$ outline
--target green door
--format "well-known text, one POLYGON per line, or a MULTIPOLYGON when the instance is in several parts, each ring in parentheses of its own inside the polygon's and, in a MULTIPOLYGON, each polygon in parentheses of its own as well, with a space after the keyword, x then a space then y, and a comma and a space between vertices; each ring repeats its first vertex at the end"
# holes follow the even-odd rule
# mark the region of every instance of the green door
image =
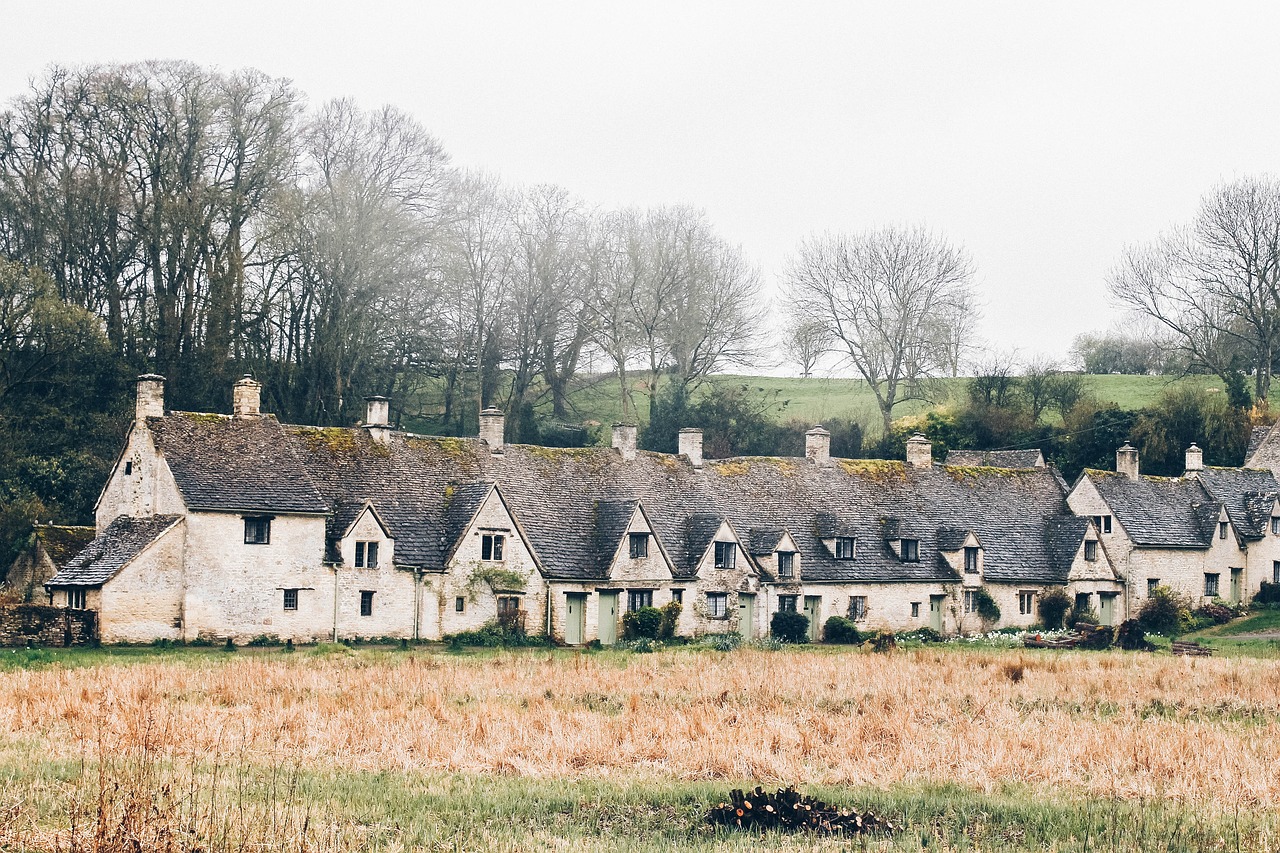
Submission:
POLYGON ((738 593, 739 611, 739 631, 744 639, 752 639, 754 635, 755 594, 738 593))
POLYGON ((805 596, 804 601, 804 615, 809 619, 808 630, 808 641, 815 644, 819 640, 820 622, 821 602, 822 600, 820 596, 805 596))
POLYGON ((930 627, 937 632, 941 633, 943 629, 943 601, 946 596, 938 595, 930 595, 930 627))
POLYGON ((1238 604, 1242 598, 1242 578, 1243 570, 1239 568, 1231 568, 1231 573, 1230 602, 1238 604))
POLYGON ((611 645, 615 643, 617 638, 617 612, 618 592, 600 592, 598 596, 599 602, 599 618, 598 637, 601 645, 611 645))
POLYGON ((1114 619, 1114 610, 1115 594, 1099 594, 1100 610, 1099 617, 1100 623, 1104 626, 1112 626, 1115 624, 1114 619))
POLYGON ((565 642, 570 645, 579 645, 583 642, 585 630, 585 609, 586 595, 582 593, 566 593, 565 642))

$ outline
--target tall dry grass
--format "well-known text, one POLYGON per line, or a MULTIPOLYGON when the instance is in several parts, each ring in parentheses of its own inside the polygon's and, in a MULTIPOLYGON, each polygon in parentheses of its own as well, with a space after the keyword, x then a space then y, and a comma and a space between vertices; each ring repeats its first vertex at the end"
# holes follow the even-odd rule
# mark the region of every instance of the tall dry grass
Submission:
POLYGON ((1245 659, 1180 659, 1114 654, 961 653, 923 650, 882 655, 740 651, 728 654, 679 652, 632 656, 536 652, 467 659, 434 654, 270 655, 197 663, 156 663, 0 673, 0 740, 31 745, 48 758, 95 762, 121 755, 178 765, 211 761, 237 767, 379 770, 415 769, 564 777, 629 774, 675 778, 842 784, 953 781, 989 792, 1008 782, 1122 798, 1159 797, 1246 807, 1280 800, 1280 663, 1245 659))

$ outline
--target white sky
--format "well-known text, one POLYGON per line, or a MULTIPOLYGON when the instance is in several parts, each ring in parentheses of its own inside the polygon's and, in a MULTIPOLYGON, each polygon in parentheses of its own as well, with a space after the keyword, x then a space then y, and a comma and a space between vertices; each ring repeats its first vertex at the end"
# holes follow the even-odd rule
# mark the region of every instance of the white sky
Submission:
POLYGON ((971 250, 986 308, 981 335, 1002 350, 1063 355, 1076 333, 1109 325, 1105 275, 1123 246, 1191 217, 1201 193, 1220 180, 1275 170, 1280 127, 1280 67, 1275 48, 1280 6, 1272 3, 786 2, 365 2, 10 0, 4 7, 5 50, 0 54, 0 97, 11 97, 48 64, 183 58, 226 69, 250 66, 293 80, 314 102, 349 95, 368 108, 389 102, 410 111, 441 139, 457 165, 486 167, 514 183, 555 182, 602 207, 693 203, 760 265, 770 288, 796 242, 814 231, 856 230, 888 223, 923 223, 971 250))

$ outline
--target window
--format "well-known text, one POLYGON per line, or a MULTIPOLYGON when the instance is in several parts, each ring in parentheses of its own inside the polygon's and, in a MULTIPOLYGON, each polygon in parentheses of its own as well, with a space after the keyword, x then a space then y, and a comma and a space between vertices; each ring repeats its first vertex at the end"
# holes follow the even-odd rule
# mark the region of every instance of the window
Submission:
POLYGON ((671 590, 671 601, 675 603, 682 604, 683 602, 683 596, 684 590, 680 588, 675 588, 671 590))
POLYGON ((901 560, 904 562, 919 562, 919 544, 917 539, 903 539, 901 542, 901 560))
POLYGON ((1155 589, 1160 585, 1160 580, 1157 578, 1147 578, 1147 596, 1150 597, 1155 589))
POLYGON ((72 588, 67 590, 67 607, 71 609, 86 609, 86 590, 83 588, 72 588))
POLYGON ((977 590, 964 590, 964 602, 963 609, 965 614, 971 614, 977 612, 977 590))
POLYGON ((628 590, 628 610, 633 612, 639 609, 653 606, 653 594, 652 590, 628 590))
POLYGON ((866 596, 851 596, 848 610, 849 618, 855 621, 861 621, 866 619, 867 611, 867 600, 866 596))
POLYGON ((481 545, 481 559, 484 561, 492 561, 497 562, 503 560, 504 536, 500 534, 483 534, 481 545))
POLYGON ((976 573, 979 571, 978 548, 974 547, 966 547, 964 550, 964 569, 966 573, 976 573))
POLYGON ((1205 573, 1204 595, 1208 597, 1217 597, 1219 594, 1219 579, 1220 575, 1216 573, 1205 573))
POLYGON ((1280 584, 1280 561, 1273 561, 1273 583, 1280 584))
POLYGON ((778 601, 778 612, 796 612, 797 608, 797 602, 798 596, 794 595, 780 595, 778 601))
POLYGON ((379 543, 375 542, 356 542, 355 547, 355 567, 359 567, 376 568, 378 564, 378 551, 379 543))
POLYGON ((262 545, 269 544, 271 519, 267 517, 244 517, 244 544, 262 545))
POLYGON ((1097 557, 1097 541, 1093 540, 1086 540, 1084 544, 1084 557, 1086 561, 1096 561, 1097 557))
POLYGON ((1032 591, 1019 591, 1019 613, 1022 615, 1032 615, 1034 611, 1034 597, 1035 593, 1032 591))
POLYGON ((298 589, 283 589, 283 609, 286 611, 296 611, 298 608, 298 589))
POLYGON ((856 546, 856 539, 853 537, 837 537, 834 542, 834 554, 836 559, 851 560, 855 558, 856 546))
POLYGON ((1228 526, 1227 522, 1224 521, 1219 523, 1219 539, 1225 540, 1227 538, 1228 526))
POLYGON ((1274 535, 1280 535, 1280 516, 1271 516, 1271 533, 1274 535))
POLYGON ((777 558, 778 562, 778 573, 780 578, 794 578, 794 552, 778 552, 777 558))
POLYGON ((461 613, 465 611, 465 598, 460 596, 455 598, 455 612, 461 613))
POLYGON ((520 598, 516 596, 500 596, 497 600, 497 612, 500 621, 514 618, 520 609, 520 598))
POLYGON ((911 618, 918 618, 920 614, 920 610, 921 602, 911 602, 911 618))
POLYGON ((649 533, 629 533, 629 554, 631 559, 647 558, 649 554, 649 533))
POLYGON ((130 459, 130 461, 126 461, 124 473, 127 476, 132 474, 133 470, 133 463, 130 459))
POLYGON ((715 542, 715 547, 714 562, 715 568, 723 568, 725 569, 734 568, 736 564, 736 545, 732 542, 715 542))
POLYGON ((1099 533, 1112 533, 1112 517, 1109 515, 1095 515, 1092 519, 1099 533))
POLYGON ((727 614, 727 593, 707 593, 707 598, 708 610, 710 618, 726 618, 727 614))
POLYGON ((365 590, 360 592, 360 616, 365 617, 372 616, 373 612, 373 605, 374 591, 365 590))

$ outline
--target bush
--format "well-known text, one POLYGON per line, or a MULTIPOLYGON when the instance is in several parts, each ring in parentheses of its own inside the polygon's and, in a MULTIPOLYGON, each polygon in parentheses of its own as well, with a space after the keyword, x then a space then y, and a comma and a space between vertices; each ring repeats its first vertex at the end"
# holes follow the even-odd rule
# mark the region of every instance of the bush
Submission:
POLYGON ((1253 603, 1263 605, 1271 605, 1280 604, 1280 583, 1262 582, 1258 592, 1253 599, 1253 603))
POLYGON ((792 611, 777 611, 771 619, 771 636, 788 643, 806 643, 808 638, 809 619, 804 614, 792 611))
POLYGON ((1046 630, 1058 630, 1062 629, 1066 615, 1072 607, 1072 600, 1065 590, 1056 588, 1043 594, 1040 599, 1039 606, 1039 614, 1046 630))
POLYGON ((975 592, 975 598, 976 612, 984 623, 991 623, 998 622, 1001 616, 1001 611, 994 599, 985 588, 978 588, 975 592))
POLYGON ((703 642, 710 648, 717 651, 727 652, 736 650, 742 645, 743 639, 740 633, 733 632, 718 634, 711 634, 707 635, 703 638, 703 642))
POLYGON ((1144 631, 1137 619, 1128 619, 1118 627, 1116 641, 1121 649, 1129 651, 1150 650, 1154 649, 1154 645, 1146 640, 1144 631))
POLYGON ((1184 625, 1184 619, 1189 619, 1191 609, 1186 599, 1166 586, 1158 586, 1151 590, 1147 599, 1139 610, 1137 618, 1143 630, 1149 633, 1157 633, 1168 636, 1180 634, 1184 625))
POLYGON ((658 640, 669 641, 675 638, 678 620, 683 608, 680 602, 673 601, 660 608, 662 618, 658 633, 658 640))
POLYGON ((480 629, 445 636, 443 640, 451 650, 459 650, 465 647, 539 647, 551 645, 547 637, 506 630, 497 620, 484 624, 480 629))
POLYGON ((855 622, 845 617, 836 615, 829 618, 825 624, 823 634, 823 641, 827 643, 860 644, 864 638, 857 628, 855 622))
POLYGON ((943 641, 943 636, 937 631, 931 628, 926 627, 900 633, 896 637, 900 641, 913 641, 926 644, 931 643, 939 643, 943 641))
POLYGON ((645 639, 657 639, 664 619, 663 612, 656 608, 650 606, 627 612, 623 614, 623 625, 624 639, 628 640, 645 639))
POLYGON ((1215 601, 1195 609, 1192 614, 1196 621, 1204 626, 1225 624, 1233 620, 1237 614, 1233 608, 1223 603, 1215 601))

